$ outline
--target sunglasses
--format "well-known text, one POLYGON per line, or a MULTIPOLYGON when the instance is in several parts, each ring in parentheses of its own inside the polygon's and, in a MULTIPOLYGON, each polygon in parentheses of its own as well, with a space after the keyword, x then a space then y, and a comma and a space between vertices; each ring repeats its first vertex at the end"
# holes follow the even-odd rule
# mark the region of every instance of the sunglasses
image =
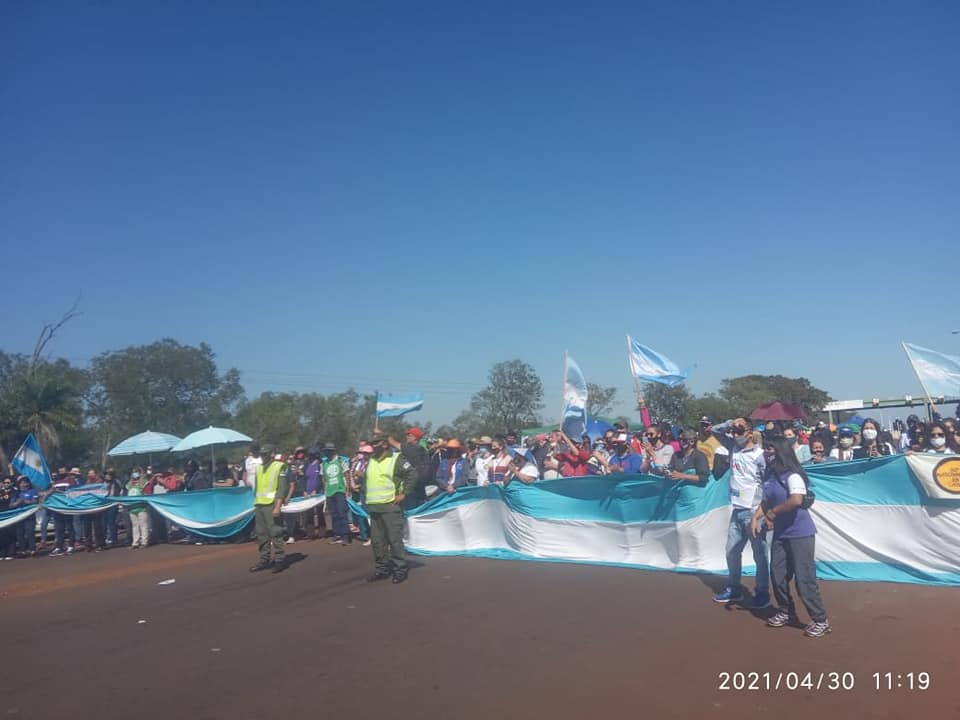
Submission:
POLYGON ((653 440, 657 439, 658 436, 656 435, 647 434, 645 437, 649 440, 653 440))
POLYGON ((816 455, 823 454, 824 454, 825 451, 821 449, 822 450, 812 450, 811 453, 816 455))
POLYGON ((746 433, 748 428, 744 427, 736 426, 732 428, 732 433, 735 435, 742 435, 746 433))

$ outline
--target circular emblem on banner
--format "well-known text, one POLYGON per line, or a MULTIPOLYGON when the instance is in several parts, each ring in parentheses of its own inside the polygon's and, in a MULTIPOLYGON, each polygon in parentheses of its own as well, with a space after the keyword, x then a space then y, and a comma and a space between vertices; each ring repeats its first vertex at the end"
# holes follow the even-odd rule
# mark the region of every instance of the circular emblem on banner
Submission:
POLYGON ((946 459, 937 464, 933 471, 933 479, 940 488, 949 493, 953 494, 960 495, 960 458, 955 457, 946 459))

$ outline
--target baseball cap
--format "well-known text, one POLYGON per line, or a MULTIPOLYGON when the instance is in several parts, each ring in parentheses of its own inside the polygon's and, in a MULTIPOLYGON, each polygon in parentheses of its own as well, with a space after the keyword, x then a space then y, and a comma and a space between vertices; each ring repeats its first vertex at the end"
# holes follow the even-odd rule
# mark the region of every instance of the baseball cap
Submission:
POLYGON ((418 441, 422 438, 424 434, 423 430, 418 427, 412 427, 407 430, 406 434, 414 436, 418 441))
POLYGON ((709 416, 705 415, 700 418, 700 421, 699 421, 701 425, 712 425, 713 423, 712 419, 709 416))

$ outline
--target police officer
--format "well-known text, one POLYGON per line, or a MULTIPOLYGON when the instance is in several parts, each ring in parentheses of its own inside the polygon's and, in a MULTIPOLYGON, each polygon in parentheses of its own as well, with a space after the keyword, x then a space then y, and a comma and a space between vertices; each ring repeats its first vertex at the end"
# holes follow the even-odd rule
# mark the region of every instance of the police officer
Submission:
POLYGON ((375 571, 367 580, 371 582, 392 578, 393 583, 397 584, 406 581, 408 569, 403 542, 403 513, 402 506, 407 494, 413 490, 417 482, 417 475, 413 467, 402 455, 393 453, 387 435, 375 434, 372 442, 373 452, 366 470, 366 508, 370 516, 371 530, 370 534, 375 560, 375 571))
POLYGON ((260 561, 249 569, 251 573, 272 568, 273 573, 280 573, 287 567, 282 529, 277 522, 281 512, 281 508, 288 489, 284 463, 282 454, 276 454, 268 467, 261 465, 256 468, 255 493, 255 529, 260 555, 260 561), (274 552, 271 562, 271 547, 274 552))

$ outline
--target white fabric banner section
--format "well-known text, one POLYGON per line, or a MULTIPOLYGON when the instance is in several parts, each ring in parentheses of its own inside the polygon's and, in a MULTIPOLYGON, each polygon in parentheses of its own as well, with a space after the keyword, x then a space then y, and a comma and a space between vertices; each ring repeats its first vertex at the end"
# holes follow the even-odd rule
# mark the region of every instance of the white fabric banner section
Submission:
POLYGON ((311 510, 325 502, 325 495, 314 495, 316 496, 300 497, 294 498, 288 503, 281 507, 281 512, 287 514, 295 514, 311 510))
POLYGON ((817 502, 810 508, 817 528, 816 560, 837 563, 874 563, 903 568, 912 568, 920 575, 956 575, 958 562, 957 550, 960 546, 960 514, 952 507, 889 505, 871 505, 867 506, 817 502))
POLYGON ((59 505, 55 507, 51 507, 50 510, 59 514, 72 516, 77 515, 94 514, 102 512, 113 507, 118 507, 122 503, 110 503, 106 504, 93 506, 80 506, 73 508, 59 505))
POLYGON ((21 512, 9 515, 4 519, 0 519, 0 529, 11 527, 34 515, 38 510, 39 506, 35 504, 26 508, 21 512))
POLYGON ((960 456, 947 454, 925 453, 914 453, 906 456, 906 461, 911 471, 923 488, 928 497, 940 500, 951 500, 960 503, 960 456))
MULTIPOLYGON (((535 558, 619 564, 673 570, 726 572, 725 543, 730 515, 730 507, 719 508, 682 522, 642 523, 615 523, 537 518, 510 510, 504 502, 490 499, 456 506, 439 512, 409 517, 407 524, 407 546, 413 551, 457 553, 485 550, 505 550, 535 558)), ((748 543, 744 553, 744 569, 753 568, 753 562, 748 543)))
POLYGON ((166 506, 159 504, 151 504, 151 506, 161 515, 182 528, 199 530, 219 528, 235 523, 253 514, 254 510, 253 507, 229 517, 211 522, 205 522, 185 517, 174 513, 166 506))

